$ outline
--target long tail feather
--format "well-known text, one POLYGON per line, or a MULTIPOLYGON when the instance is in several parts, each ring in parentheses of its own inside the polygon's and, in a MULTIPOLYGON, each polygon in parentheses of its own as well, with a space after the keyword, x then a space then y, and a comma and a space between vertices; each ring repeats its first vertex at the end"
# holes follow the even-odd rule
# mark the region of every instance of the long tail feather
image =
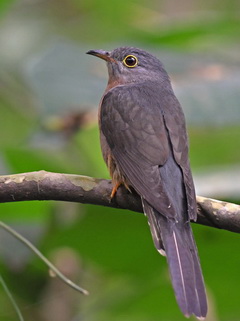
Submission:
POLYGON ((142 200, 143 202, 144 211, 147 216, 155 246, 161 254, 165 251, 170 270, 171 278, 176 298, 180 308, 185 316, 189 317, 193 314, 200 319, 205 319, 207 312, 207 304, 204 284, 196 246, 193 237, 191 228, 189 223, 177 222, 166 218, 153 209, 146 201, 142 200))

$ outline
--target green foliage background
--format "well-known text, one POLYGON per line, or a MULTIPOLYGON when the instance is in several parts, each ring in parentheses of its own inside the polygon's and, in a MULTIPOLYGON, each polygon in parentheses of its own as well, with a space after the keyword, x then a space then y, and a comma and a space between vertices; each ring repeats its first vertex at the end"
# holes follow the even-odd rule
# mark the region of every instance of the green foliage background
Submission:
MULTIPOLYGON (((16 243, 1 230, 1 272, 24 315, 26 320, 86 320, 90 321, 121 320, 128 321, 185 320, 177 307, 169 279, 165 260, 154 249, 145 217, 135 213, 93 206, 48 202, 27 202, 11 204, 1 204, 1 220, 10 223, 35 243, 47 257, 58 263, 63 270, 69 265, 67 272, 77 282, 90 291, 91 295, 86 297, 60 286, 56 280, 49 278, 45 265, 28 252, 21 254, 23 245, 16 243), (61 252, 64 248, 68 252, 67 260, 61 252), (67 312, 58 314, 65 304, 67 312)), ((47 33, 53 33, 85 48, 112 47, 116 44, 132 44, 156 50, 168 50, 176 54, 206 57, 217 54, 218 59, 240 62, 235 53, 239 50, 239 2, 231 0, 220 2, 184 1, 182 5, 173 1, 112 1, 100 0, 82 1, 78 0, 60 1, 52 0, 27 4, 26 13, 36 19, 47 14, 46 34, 40 40, 42 47, 51 41, 51 36, 45 43, 47 33)), ((35 144, 33 138, 41 131, 40 126, 43 117, 49 117, 39 107, 34 96, 21 73, 21 62, 13 66, 5 65, 2 60, 0 64, 0 165, 1 175, 40 170, 68 173, 76 173, 99 177, 109 177, 100 153, 97 125, 82 129, 68 141, 58 135, 56 147, 51 133, 46 132, 44 138, 50 144, 35 144)), ((210 300, 209 320, 234 321, 240 318, 239 292, 240 276, 239 235, 201 226, 193 226, 210 300)), ((188 124, 191 144, 191 161, 194 173, 211 166, 225 165, 230 166, 239 164, 240 154, 237 144, 240 137, 238 123, 217 126, 188 124)), ((4 0, 0 4, 0 14, 2 21, 13 18, 24 7, 24 3, 4 0)), ((4 292, 0 288, 0 320, 18 320, 4 292)), ((33 52, 40 49, 35 46, 33 52)))

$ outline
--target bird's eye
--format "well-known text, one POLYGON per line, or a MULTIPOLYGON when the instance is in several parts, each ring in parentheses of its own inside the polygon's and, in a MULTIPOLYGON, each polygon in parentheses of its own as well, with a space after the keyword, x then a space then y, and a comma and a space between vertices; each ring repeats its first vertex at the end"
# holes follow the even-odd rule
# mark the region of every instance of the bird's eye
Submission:
POLYGON ((138 61, 137 57, 136 57, 133 55, 127 55, 123 60, 124 65, 131 68, 135 67, 138 63, 138 61))

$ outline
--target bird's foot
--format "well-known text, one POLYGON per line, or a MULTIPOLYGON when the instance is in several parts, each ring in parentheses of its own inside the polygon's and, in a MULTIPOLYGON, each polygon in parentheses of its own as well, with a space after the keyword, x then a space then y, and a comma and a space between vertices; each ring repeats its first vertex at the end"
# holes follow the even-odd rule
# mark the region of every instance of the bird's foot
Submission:
POLYGON ((112 191, 110 197, 111 201, 113 199, 118 189, 121 184, 119 181, 118 183, 117 183, 113 186, 112 191))

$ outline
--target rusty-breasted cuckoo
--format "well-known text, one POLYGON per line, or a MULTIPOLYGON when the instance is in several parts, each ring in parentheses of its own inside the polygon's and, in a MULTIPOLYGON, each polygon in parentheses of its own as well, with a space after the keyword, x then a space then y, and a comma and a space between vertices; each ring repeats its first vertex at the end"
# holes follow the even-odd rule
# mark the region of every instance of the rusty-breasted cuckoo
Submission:
POLYGON ((102 153, 111 175, 113 183, 112 197, 114 197, 118 187, 122 184, 129 189, 134 188, 141 198, 144 211, 147 217, 155 247, 162 255, 166 255, 170 270, 171 278, 177 301, 183 313, 187 316, 194 315, 203 320, 207 313, 207 303, 204 283, 197 251, 190 224, 190 220, 196 220, 197 212, 195 191, 188 156, 188 141, 184 115, 179 102, 174 94, 168 75, 160 61, 151 54, 138 48, 128 47, 121 47, 111 51, 91 50, 87 53, 102 58, 107 62, 109 81, 100 104, 99 117, 100 134, 102 153))

